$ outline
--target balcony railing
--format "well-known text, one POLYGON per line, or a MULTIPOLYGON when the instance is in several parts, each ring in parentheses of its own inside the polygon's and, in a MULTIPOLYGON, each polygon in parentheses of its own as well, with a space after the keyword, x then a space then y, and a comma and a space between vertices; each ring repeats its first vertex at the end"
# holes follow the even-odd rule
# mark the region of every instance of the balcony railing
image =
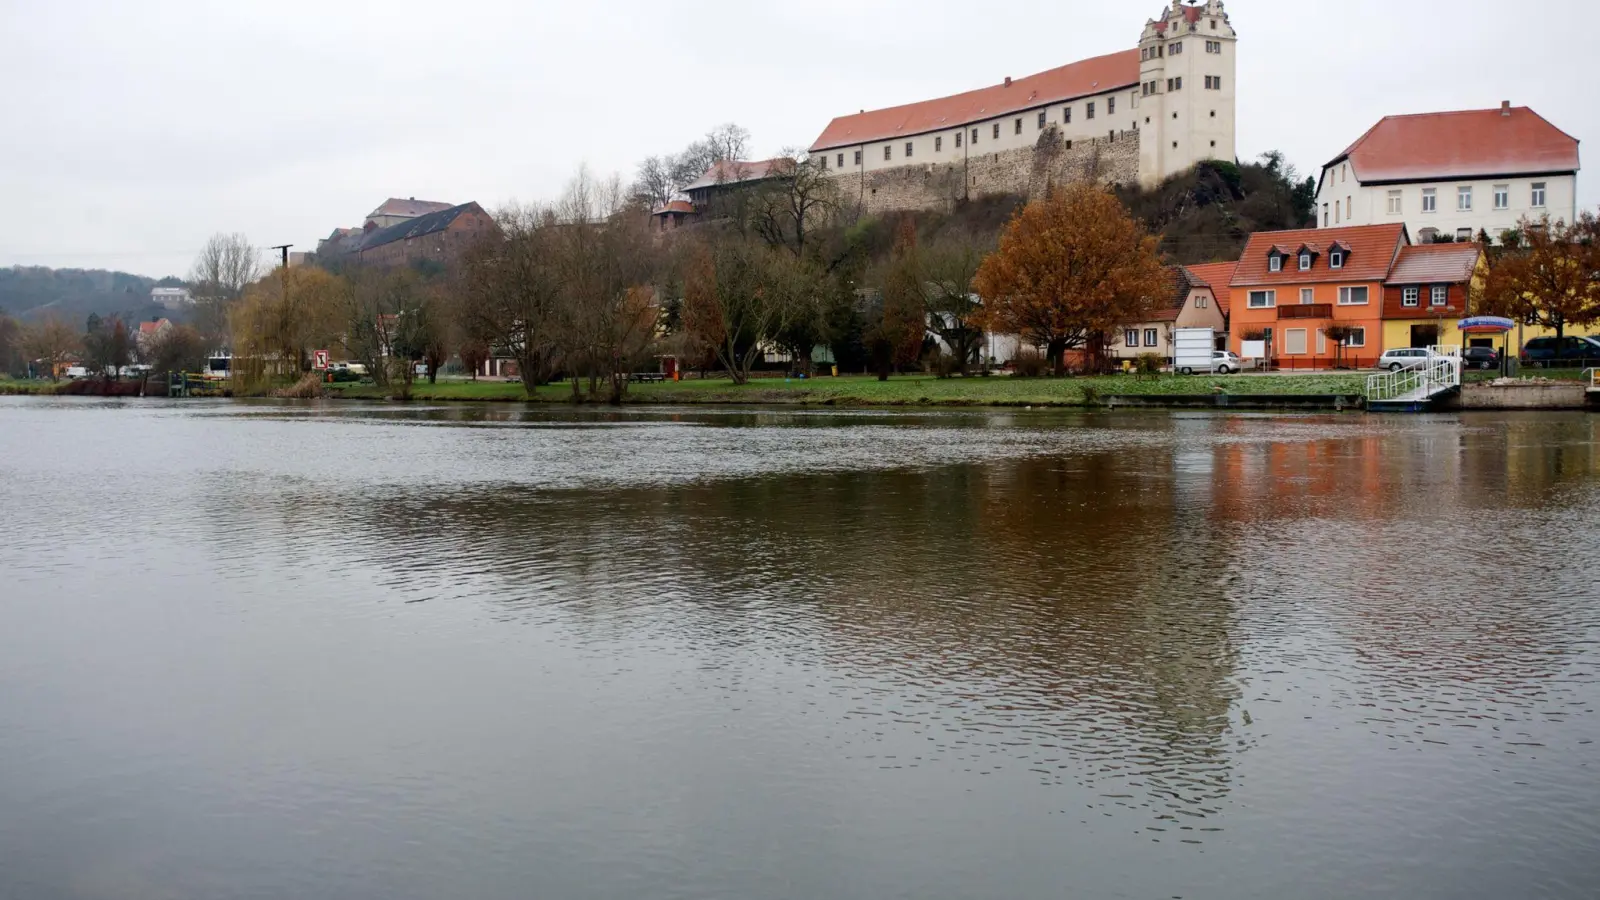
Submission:
POLYGON ((1302 304, 1298 305, 1287 305, 1278 307, 1278 316, 1279 320, 1298 319, 1313 319, 1332 318, 1333 308, 1331 304, 1302 304))

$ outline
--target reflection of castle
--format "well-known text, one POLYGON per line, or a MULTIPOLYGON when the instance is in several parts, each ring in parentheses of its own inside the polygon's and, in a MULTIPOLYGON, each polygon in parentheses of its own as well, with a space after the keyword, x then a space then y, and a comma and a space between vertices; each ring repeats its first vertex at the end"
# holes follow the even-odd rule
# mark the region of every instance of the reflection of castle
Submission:
POLYGON ((1174 0, 1169 8, 1145 24, 1138 47, 956 95, 835 118, 810 147, 811 160, 835 176, 847 194, 874 210, 936 207, 956 199, 995 193, 1039 194, 1047 183, 1077 180, 1152 184, 1207 159, 1235 159, 1236 34, 1221 0, 1190 6, 1174 0))

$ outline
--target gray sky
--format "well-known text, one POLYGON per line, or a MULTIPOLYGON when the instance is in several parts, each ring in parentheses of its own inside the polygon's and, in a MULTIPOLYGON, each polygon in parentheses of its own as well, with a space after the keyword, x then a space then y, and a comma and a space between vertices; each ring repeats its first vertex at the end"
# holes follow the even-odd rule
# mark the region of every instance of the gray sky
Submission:
MULTIPOLYGON (((750 129, 759 155, 811 143, 833 115, 940 96, 1135 46, 1144 21, 1164 7, 1156 2, 1016 2, 986 6, 952 0, 804 0, 768 4, 675 0, 346 0, 336 3, 307 0, 0 0, 0 226, 0 264, 117 268, 153 276, 184 274, 209 233, 240 230, 261 246, 289 241, 306 250, 336 226, 354 226, 388 196, 497 205, 554 196, 580 163, 628 175, 643 156, 676 150, 716 124, 733 120, 750 129)), ((1577 34, 1594 8, 1569 0, 1417 2, 1413 0, 1230 0, 1228 10, 1240 33, 1238 143, 1243 159, 1278 147, 1305 173, 1313 173, 1385 114, 1499 106, 1502 99, 1533 108, 1587 145, 1600 131, 1595 79, 1577 34)), ((1600 204, 1593 177, 1580 177, 1579 208, 1600 204)))

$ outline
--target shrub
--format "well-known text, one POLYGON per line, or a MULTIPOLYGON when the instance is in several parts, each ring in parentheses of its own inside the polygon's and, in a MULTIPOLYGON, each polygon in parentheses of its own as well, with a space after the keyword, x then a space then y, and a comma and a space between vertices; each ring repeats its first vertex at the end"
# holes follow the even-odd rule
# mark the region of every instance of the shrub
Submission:
POLYGON ((960 373, 961 368, 955 356, 941 349, 936 349, 928 354, 925 360, 926 370, 942 379, 947 379, 960 373))
POLYGON ((1153 353, 1143 353, 1138 356, 1136 362, 1136 369, 1138 376, 1146 378, 1158 378, 1165 363, 1164 357, 1153 353))
POLYGON ((1015 361, 1015 371, 1018 376, 1030 378, 1043 376, 1047 369, 1047 361, 1036 349, 1024 348, 1019 351, 1015 361))

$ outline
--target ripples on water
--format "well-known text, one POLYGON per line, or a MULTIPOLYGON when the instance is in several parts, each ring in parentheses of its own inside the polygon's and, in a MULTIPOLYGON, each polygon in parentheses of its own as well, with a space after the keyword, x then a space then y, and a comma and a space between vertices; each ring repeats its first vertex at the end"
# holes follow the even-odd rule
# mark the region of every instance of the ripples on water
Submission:
POLYGON ((160 405, 0 401, 0 508, 6 510, 0 685, 0 875, 32 896, 1185 896, 1590 896, 1599 880, 1596 772, 1600 421, 1578 416, 1435 418, 699 411, 556 413, 477 408, 160 405))

